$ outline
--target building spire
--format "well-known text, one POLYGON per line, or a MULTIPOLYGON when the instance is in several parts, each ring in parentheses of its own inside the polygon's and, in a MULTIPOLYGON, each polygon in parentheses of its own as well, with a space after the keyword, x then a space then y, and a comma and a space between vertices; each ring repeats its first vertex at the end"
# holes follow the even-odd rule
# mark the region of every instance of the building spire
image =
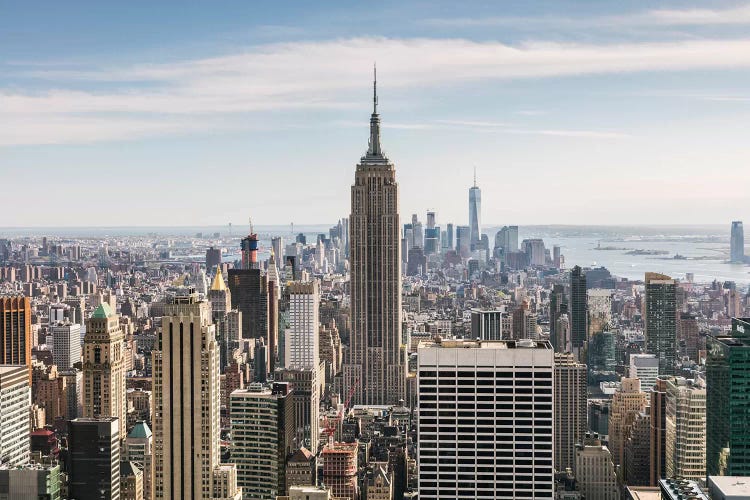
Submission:
POLYGON ((374 69, 373 92, 373 111, 370 122, 370 135, 367 156, 372 157, 382 157, 382 151, 380 143, 380 119, 377 110, 377 81, 376 68, 374 64, 373 71, 374 69))
POLYGON ((374 63, 373 68, 374 75, 373 86, 373 114, 377 114, 377 102, 378 104, 377 95, 377 76, 376 63, 374 63))
POLYGON ((474 187, 477 187, 476 176, 476 166, 474 166, 474 178, 473 176, 474 182, 474 187))

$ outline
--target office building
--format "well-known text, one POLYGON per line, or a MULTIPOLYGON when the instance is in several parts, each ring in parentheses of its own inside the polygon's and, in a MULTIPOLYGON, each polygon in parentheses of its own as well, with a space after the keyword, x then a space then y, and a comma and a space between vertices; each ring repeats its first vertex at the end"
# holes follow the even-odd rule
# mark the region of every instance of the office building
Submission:
POLYGON ((380 143, 380 118, 377 112, 377 97, 374 86, 373 109, 370 122, 370 137, 368 150, 356 167, 355 182, 351 189, 350 244, 351 333, 349 350, 343 372, 345 391, 354 390, 353 402, 357 404, 393 404, 406 397, 406 368, 405 351, 401 343, 401 261, 399 239, 399 199, 394 164, 385 156, 380 143))
POLYGON ((554 410, 555 420, 554 431, 555 469, 561 473, 569 468, 575 472, 576 445, 582 443, 587 430, 587 372, 586 365, 576 361, 575 356, 571 354, 554 353, 554 410))
POLYGON ((630 361, 628 374, 630 378, 638 378, 641 382, 641 387, 644 392, 648 392, 655 384, 659 373, 659 361, 654 354, 630 354, 630 361))
POLYGON ((267 346, 269 342, 268 333, 268 284, 260 269, 254 268, 252 269, 230 269, 228 273, 228 285, 231 295, 231 307, 242 313, 242 338, 248 339, 263 338, 267 346))
POLYGON ((489 310, 471 309, 471 338, 483 340, 503 340, 504 325, 509 322, 510 318, 506 312, 499 310, 489 310))
POLYGON ((582 444, 579 444, 576 450, 576 476, 578 488, 584 498, 600 500, 620 500, 620 495, 615 470, 610 451, 598 438, 587 437, 582 444))
POLYGON ((648 486, 650 473, 650 414, 647 408, 647 410, 636 415, 628 435, 624 444, 624 464, 622 476, 625 483, 634 486, 648 486))
POLYGON ((470 257, 471 253, 471 247, 470 242, 471 234, 471 230, 469 226, 456 226, 456 251, 459 257, 464 258, 470 257))
POLYGON ((495 237, 495 248, 502 248, 505 254, 512 252, 516 252, 519 250, 518 239, 518 226, 505 226, 499 230, 495 237))
POLYGON ((0 464, 6 464, 10 466, 21 466, 29 463, 30 453, 30 441, 31 423, 30 419, 31 405, 31 390, 28 377, 28 367, 24 365, 0 365, 0 407, 0 464))
POLYGON ((153 438, 151 430, 145 422, 139 421, 133 427, 128 434, 125 440, 125 448, 124 457, 126 461, 134 464, 142 470, 143 474, 143 493, 144 499, 153 499, 153 438))
POLYGON ((28 371, 29 385, 31 382, 31 350, 32 346, 31 331, 31 315, 30 298, 22 296, 2 296, 0 300, 0 364, 15 365, 25 365, 28 371))
POLYGON ((236 484, 231 484, 232 474, 226 474, 220 465, 220 403, 219 350, 216 340, 215 327, 211 322, 209 303, 198 300, 196 293, 174 296, 166 306, 155 348, 152 352, 153 362, 154 422, 154 490, 156 500, 176 498, 217 499, 215 488, 220 485, 224 492, 229 491, 228 498, 241 497, 236 484))
POLYGON ((745 259, 744 248, 744 230, 742 221, 733 221, 731 226, 730 249, 730 262, 735 263, 744 263, 745 259))
POLYGON ((624 445, 630 429, 637 415, 645 410, 648 405, 648 397, 641 389, 640 380, 632 378, 621 378, 621 387, 613 394, 609 425, 609 448, 612 454, 612 459, 615 465, 624 465, 624 445))
POLYGON ((86 322, 86 333, 84 339, 83 382, 83 416, 88 418, 115 417, 119 426, 119 436, 126 436, 127 412, 127 403, 124 358, 124 335, 117 315, 106 302, 102 302, 86 322))
POLYGON ((446 237, 444 242, 445 248, 450 249, 455 249, 454 242, 454 226, 451 222, 446 225, 446 237))
POLYGON ((666 378, 658 378, 649 393, 650 402, 649 407, 649 429, 650 433, 649 446, 650 455, 649 462, 650 466, 649 477, 649 485, 654 487, 658 485, 658 481, 666 477, 666 392, 666 378))
POLYGON ((23 466, 11 466, 3 463, 0 467, 0 500, 61 500, 61 473, 59 464, 27 464, 23 466))
POLYGON ((230 397, 231 447, 231 457, 237 469, 237 483, 242 489, 244 498, 275 500, 277 495, 283 495, 286 487, 286 478, 285 474, 286 458, 294 449, 294 421, 290 387, 285 383, 275 383, 272 390, 259 384, 251 384, 248 388, 233 391, 230 397))
POLYGON ((215 268, 220 267, 222 256, 221 249, 210 246, 206 251, 205 261, 206 267, 207 272, 211 272, 215 268))
POLYGON ((59 370, 68 370, 81 361, 81 325, 77 323, 72 323, 69 321, 64 320, 60 321, 50 322, 49 327, 49 331, 52 337, 53 359, 59 370))
POLYGON ((732 318, 732 330, 729 335, 709 336, 707 340, 706 381, 707 413, 706 417, 707 475, 750 476, 750 432, 748 432, 748 415, 750 415, 750 401, 747 397, 750 392, 750 379, 747 375, 750 371, 750 318, 732 318))
POLYGON ((666 477, 676 477, 697 480, 706 478, 706 390, 701 380, 689 380, 679 377, 674 377, 666 381, 666 425, 665 469, 666 477))
POLYGON ((121 459, 120 438, 120 425, 117 417, 103 417, 101 418, 80 418, 68 422, 68 440, 69 450, 68 473, 68 485, 70 497, 79 500, 100 500, 105 499, 120 500, 120 463, 121 459))
POLYGON ((587 338, 591 338, 594 334, 599 333, 608 329, 612 321, 612 291, 607 289, 594 288, 587 291, 587 302, 588 322, 587 327, 588 329, 587 338))
POLYGON ((676 281, 665 275, 654 273, 645 273, 645 300, 644 331, 646 338, 646 351, 651 354, 655 354, 659 361, 659 375, 673 375, 675 371, 677 344, 676 340, 677 336, 676 325, 677 318, 676 301, 676 292, 677 286, 676 281))
POLYGON ((575 266, 571 271, 570 280, 570 292, 569 311, 571 326, 571 333, 573 349, 577 353, 587 340, 588 324, 588 309, 587 292, 586 275, 579 266, 575 266))
POLYGON ((316 456, 306 448, 302 447, 295 451, 293 455, 288 458, 286 466, 286 491, 289 491, 292 487, 299 486, 309 486, 315 484, 317 476, 317 463, 316 456))
POLYGON ((320 368, 305 368, 276 370, 275 379, 289 384, 292 391, 291 398, 293 406, 295 441, 299 447, 303 446, 311 450, 317 450, 320 432, 319 424, 320 392, 321 382, 319 378, 320 368))
POLYGON ((678 333, 677 338, 679 349, 679 353, 681 357, 686 357, 695 362, 699 362, 699 351, 705 350, 705 337, 701 337, 696 315, 689 313, 680 313, 678 323, 678 333))
POLYGON ((469 216, 470 238, 471 249, 477 248, 482 239, 481 220, 481 191, 476 182, 476 171, 475 169, 474 178, 474 185, 469 190, 469 216))
POLYGON ((597 385, 603 381, 612 381, 617 380, 616 369, 617 360, 616 355, 616 336, 614 332, 606 331, 595 335, 590 339, 587 351, 587 361, 589 373, 589 385, 597 385))
POLYGON ((550 331, 550 341, 557 352, 570 352, 572 349, 560 348, 557 346, 564 346, 566 341, 558 340, 557 322, 559 317, 563 314, 568 315, 568 300, 565 291, 564 285, 560 284, 554 284, 550 294, 549 309, 550 331))
POLYGON ((509 341, 479 341, 444 340, 418 348, 418 475, 420 499, 511 498, 553 498, 553 424, 553 390, 554 352, 549 343, 529 340, 509 341))
POLYGON ((139 468, 136 464, 128 461, 120 461, 120 496, 121 500, 144 500, 144 471, 139 468))
POLYGON ((316 281, 310 282, 292 282, 287 285, 287 292, 289 296, 288 308, 289 312, 289 323, 285 333, 285 366, 291 368, 317 368, 320 362, 319 345, 319 287, 316 281))
POLYGON ((526 256, 526 261, 530 266, 541 267, 546 265, 546 251, 544 241, 538 238, 526 239, 522 241, 521 250, 526 256))

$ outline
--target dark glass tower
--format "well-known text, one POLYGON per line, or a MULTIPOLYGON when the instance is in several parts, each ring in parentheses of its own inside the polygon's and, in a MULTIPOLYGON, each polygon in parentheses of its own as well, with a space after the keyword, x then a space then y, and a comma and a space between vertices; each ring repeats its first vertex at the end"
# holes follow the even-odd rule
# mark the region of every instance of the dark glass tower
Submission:
POLYGON ((707 400, 707 436, 706 463, 708 475, 750 476, 750 473, 750 386, 750 318, 732 318, 732 334, 724 336, 708 336, 708 354, 706 364, 707 400))
POLYGON ((675 371, 675 365, 677 345, 677 338, 676 281, 665 275, 654 273, 645 273, 645 325, 646 347, 647 352, 656 355, 659 360, 659 375, 673 375, 675 371))
POLYGON ((584 346, 587 339, 588 310, 587 303, 587 287, 585 274, 579 266, 575 266, 571 271, 570 286, 570 300, 569 304, 571 323, 571 333, 572 343, 574 350, 579 349, 584 346))

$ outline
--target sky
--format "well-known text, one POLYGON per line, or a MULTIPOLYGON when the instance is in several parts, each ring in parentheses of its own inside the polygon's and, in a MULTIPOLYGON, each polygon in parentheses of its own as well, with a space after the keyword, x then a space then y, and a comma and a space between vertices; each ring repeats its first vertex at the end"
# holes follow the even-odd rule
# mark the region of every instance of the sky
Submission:
POLYGON ((438 223, 468 224, 468 192, 475 167, 482 194, 482 224, 722 224, 748 217, 750 185, 750 2, 545 1, 283 2, 211 1, 49 2, 0 0, 0 227, 59 226, 186 226, 254 223, 263 225, 331 223, 348 215, 355 165, 366 150, 372 101, 372 69, 376 62, 383 148, 397 168, 402 221, 434 209, 438 223))

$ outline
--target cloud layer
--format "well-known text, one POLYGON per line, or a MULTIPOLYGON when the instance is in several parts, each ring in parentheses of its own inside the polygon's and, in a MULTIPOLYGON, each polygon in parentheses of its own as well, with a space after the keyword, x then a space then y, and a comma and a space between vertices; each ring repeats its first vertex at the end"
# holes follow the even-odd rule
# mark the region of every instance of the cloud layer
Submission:
MULTIPOLYGON (((531 42, 518 45, 460 39, 363 37, 322 41, 268 44, 249 47, 245 51, 210 58, 124 67, 91 67, 74 69, 18 67, 16 76, 34 79, 36 88, 47 88, 33 93, 0 87, 0 145, 74 143, 186 133, 217 126, 217 118, 241 114, 280 110, 333 109, 351 106, 355 95, 360 95, 373 61, 377 61, 382 79, 387 86, 418 91, 434 87, 486 80, 542 78, 648 71, 678 71, 750 67, 750 39, 710 40, 690 40, 656 43, 578 44, 531 42), (90 88, 107 88, 97 92, 90 88)), ((654 11, 649 15, 666 19, 711 19, 710 11, 654 11)), ((539 131, 535 133, 582 136, 576 131, 539 131)))

